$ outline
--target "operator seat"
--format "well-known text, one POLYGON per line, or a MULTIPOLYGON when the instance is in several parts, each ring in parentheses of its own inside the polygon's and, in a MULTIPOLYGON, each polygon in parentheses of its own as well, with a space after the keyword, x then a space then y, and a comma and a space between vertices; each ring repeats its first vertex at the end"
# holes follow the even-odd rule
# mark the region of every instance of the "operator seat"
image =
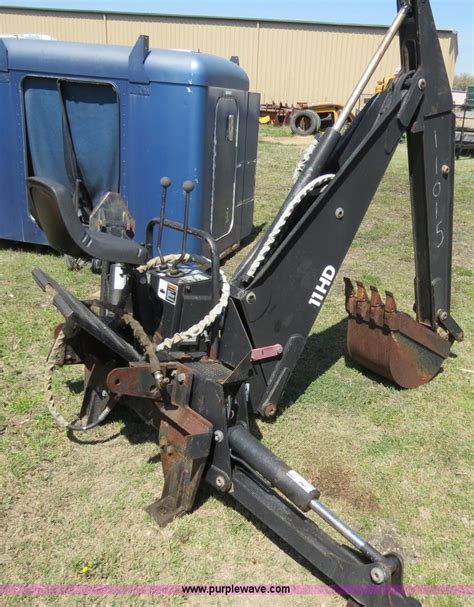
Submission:
POLYGON ((74 205, 72 192, 61 184, 46 178, 31 177, 26 180, 29 197, 30 212, 38 225, 44 232, 50 245, 59 252, 73 257, 94 258, 108 262, 139 266, 147 261, 147 250, 130 239, 122 238, 105 232, 91 231, 80 221, 74 205))

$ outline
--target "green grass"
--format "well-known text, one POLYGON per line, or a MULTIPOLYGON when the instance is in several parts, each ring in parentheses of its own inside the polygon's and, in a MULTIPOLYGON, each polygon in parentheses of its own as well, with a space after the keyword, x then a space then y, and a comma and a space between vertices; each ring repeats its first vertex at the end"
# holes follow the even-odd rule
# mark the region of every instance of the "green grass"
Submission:
POLYGON ((259 125, 259 137, 276 137, 281 138, 286 137, 297 138, 297 136, 293 134, 289 126, 276 127, 271 124, 265 125, 259 125))
MULTIPOLYGON (((51 340, 53 325, 61 321, 45 295, 31 280, 31 269, 39 265, 81 298, 98 290, 98 278, 88 271, 68 273, 62 260, 53 254, 4 245, 0 251, 0 376, 3 549, 0 579, 3 583, 217 583, 258 582, 313 584, 316 579, 238 509, 205 487, 200 490, 195 511, 160 530, 142 509, 160 494, 163 484, 155 433, 130 414, 118 414, 102 427, 74 442, 56 428, 46 412, 42 397, 43 365, 51 340)), ((468 159, 457 162, 453 274, 453 315, 467 333, 465 343, 453 347, 454 356, 445 362, 443 372, 431 383, 414 391, 402 391, 369 375, 345 359, 345 320, 342 279, 337 280, 308 342, 303 358, 287 387, 284 410, 273 423, 258 422, 265 443, 321 488, 326 503, 384 550, 398 550, 405 555, 407 584, 468 584, 473 580, 472 538, 472 452, 474 296, 473 239, 474 162, 468 159)), ((347 275, 394 291, 400 308, 409 311, 413 302, 413 264, 406 151, 401 145, 339 275, 347 275)), ((259 154, 255 225, 263 228, 272 218, 290 186, 292 173, 303 147, 267 141, 280 130, 264 126, 259 154)), ((158 599, 88 599, 54 598, 37 600, 37 605, 153 605, 158 599)), ((309 597, 252 600, 248 598, 216 599, 212 605, 315 605, 309 597)), ((468 607, 465 597, 436 597, 423 600, 424 607, 468 607)), ((159 600, 159 605, 210 604, 205 598, 159 600)), ((225 268, 229 276, 249 247, 228 260, 225 268)), ((315 599, 327 607, 345 604, 337 598, 315 599)), ((8 605, 32 605, 32 599, 12 599, 8 605)))

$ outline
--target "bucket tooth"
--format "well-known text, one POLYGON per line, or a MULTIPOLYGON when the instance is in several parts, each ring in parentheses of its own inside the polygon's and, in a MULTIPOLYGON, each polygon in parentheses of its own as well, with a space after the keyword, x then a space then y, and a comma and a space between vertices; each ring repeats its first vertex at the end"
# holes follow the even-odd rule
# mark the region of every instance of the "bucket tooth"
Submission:
POLYGON ((345 291, 346 302, 351 297, 355 296, 354 287, 352 282, 349 277, 344 277, 345 291))
POLYGON ((370 315, 370 307, 369 298, 367 292, 363 283, 359 281, 356 281, 357 286, 356 291, 354 302, 354 309, 355 315, 359 318, 364 320, 368 320, 370 315))
POLYGON ((392 292, 388 291, 385 291, 386 298, 385 307, 385 311, 389 313, 397 311, 397 307, 395 299, 392 292))
POLYGON ((370 301, 370 305, 372 308, 376 307, 380 307, 383 305, 382 302, 379 292, 377 288, 373 286, 370 286, 371 296, 370 301))
POLYGON ((384 312, 384 307, 378 290, 375 286, 370 286, 371 295, 370 300, 370 320, 377 325, 383 324, 384 312))
POLYGON ((356 285, 357 283, 357 288, 356 299, 359 301, 368 301, 368 296, 367 292, 363 283, 357 280, 356 285))
POLYGON ((345 291, 345 307, 348 314, 352 314, 355 313, 355 294, 354 287, 352 281, 348 277, 344 277, 345 291))

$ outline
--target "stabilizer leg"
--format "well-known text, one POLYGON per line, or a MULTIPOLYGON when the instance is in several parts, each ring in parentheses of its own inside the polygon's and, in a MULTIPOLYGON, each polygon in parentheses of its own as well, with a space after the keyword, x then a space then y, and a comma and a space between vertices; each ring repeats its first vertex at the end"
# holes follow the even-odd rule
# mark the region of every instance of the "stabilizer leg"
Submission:
POLYGON ((332 580, 334 590, 342 593, 353 600, 352 604, 367 607, 421 607, 421 603, 414 598, 406 597, 402 584, 402 561, 397 555, 384 555, 387 566, 382 570, 387 578, 380 583, 375 582, 380 566, 369 562, 361 555, 335 542, 316 525, 269 487, 247 471, 236 469, 232 477, 233 489, 231 494, 234 498, 323 574, 327 579, 332 580))
POLYGON ((406 597, 403 587, 403 570, 401 558, 394 554, 382 554, 321 503, 319 491, 251 435, 243 424, 238 424, 229 430, 229 440, 232 452, 238 454, 232 476, 231 495, 313 565, 327 578, 332 581, 336 590, 340 589, 358 605, 366 607, 421 607, 416 599, 406 597), (309 510, 313 511, 355 547, 350 549, 334 541, 302 513, 309 510), (292 502, 291 504, 275 492, 274 487, 292 502))

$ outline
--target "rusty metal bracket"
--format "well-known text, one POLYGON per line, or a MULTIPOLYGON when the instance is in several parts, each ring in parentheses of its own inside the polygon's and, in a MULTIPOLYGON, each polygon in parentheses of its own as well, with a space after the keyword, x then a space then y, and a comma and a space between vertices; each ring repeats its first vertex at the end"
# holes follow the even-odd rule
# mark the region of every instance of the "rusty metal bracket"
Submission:
POLYGON ((115 368, 107 375, 107 388, 112 392, 118 395, 143 398, 147 398, 155 400, 160 398, 160 394, 159 387, 154 377, 149 363, 138 363, 133 364, 128 367, 115 368))
POLYGON ((264 360, 272 359, 277 357, 283 353, 283 348, 281 344, 275 344, 273 345, 256 348, 251 351, 251 362, 256 362, 264 360))
POLYGON ((210 450, 213 433, 213 425, 187 406, 169 407, 165 406, 160 410, 163 417, 160 428, 159 441, 161 452, 161 458, 165 481, 162 496, 145 510, 157 521, 160 526, 165 526, 174 518, 191 510, 210 450))

